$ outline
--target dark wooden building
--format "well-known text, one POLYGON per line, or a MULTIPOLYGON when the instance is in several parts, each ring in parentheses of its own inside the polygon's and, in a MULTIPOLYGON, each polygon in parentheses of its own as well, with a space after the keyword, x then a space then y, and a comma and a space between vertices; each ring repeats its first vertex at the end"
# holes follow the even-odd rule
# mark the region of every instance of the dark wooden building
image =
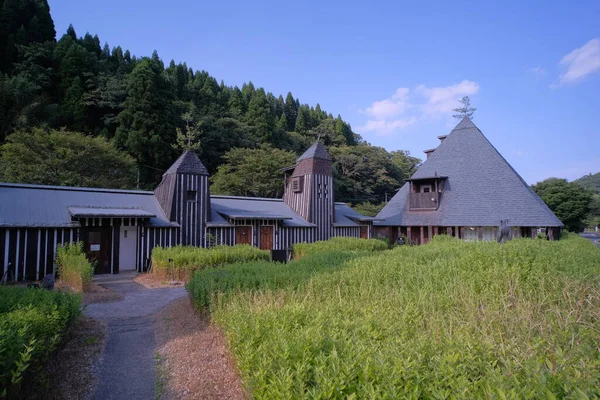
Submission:
POLYGON ((513 237, 534 237, 541 228, 552 239, 558 239, 562 223, 484 136, 469 118, 465 118, 447 135, 439 136, 440 143, 437 148, 426 150, 427 159, 377 216, 380 220, 375 222, 374 235, 394 241, 401 235, 416 244, 427 243, 434 235, 447 234, 466 240, 495 240, 498 234, 501 221, 506 220, 513 237))
POLYGON ((210 195, 208 172, 194 152, 185 151, 165 173, 161 182, 154 192, 0 183, 0 279, 36 280, 55 272, 54 260, 57 244, 81 241, 88 256, 96 261, 96 273, 117 273, 124 270, 145 271, 148 267, 151 251, 155 246, 168 247, 178 245, 208 246, 246 243, 264 249, 290 249, 294 243, 322 240, 335 236, 370 237, 374 218, 362 216, 345 204, 334 202, 332 176, 332 161, 323 145, 315 143, 297 161, 296 165, 285 169, 285 194, 283 199, 272 199, 210 195))

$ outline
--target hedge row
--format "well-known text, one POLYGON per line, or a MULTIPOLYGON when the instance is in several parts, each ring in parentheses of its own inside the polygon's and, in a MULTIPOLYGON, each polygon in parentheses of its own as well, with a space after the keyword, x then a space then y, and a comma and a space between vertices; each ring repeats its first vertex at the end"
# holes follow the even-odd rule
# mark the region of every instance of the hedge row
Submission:
POLYGON ((363 239, 347 237, 335 237, 325 241, 319 241, 312 243, 299 243, 294 245, 294 258, 299 259, 307 255, 309 255, 326 252, 345 251, 364 251, 369 252, 380 251, 388 249, 388 245, 385 241, 377 239, 363 239))
POLYGON ((75 243, 68 243, 57 246, 56 255, 57 274, 60 279, 67 284, 74 290, 78 292, 84 292, 90 289, 93 277, 94 267, 83 251, 83 247, 80 241, 75 243))
POLYGON ((160 279, 171 279, 171 264, 169 260, 173 260, 173 266, 174 278, 180 280, 189 280, 195 270, 238 262, 256 261, 261 260, 266 261, 270 259, 270 252, 247 245, 237 245, 235 246, 220 246, 209 248, 202 248, 190 246, 177 246, 169 248, 165 248, 157 247, 152 250, 152 273, 157 275, 160 279))
POLYGON ((79 314, 80 300, 78 296, 65 293, 35 289, 30 289, 11 287, 0 287, 0 357, 0 398, 12 398, 18 396, 21 388, 44 364, 62 340, 75 317, 79 314))

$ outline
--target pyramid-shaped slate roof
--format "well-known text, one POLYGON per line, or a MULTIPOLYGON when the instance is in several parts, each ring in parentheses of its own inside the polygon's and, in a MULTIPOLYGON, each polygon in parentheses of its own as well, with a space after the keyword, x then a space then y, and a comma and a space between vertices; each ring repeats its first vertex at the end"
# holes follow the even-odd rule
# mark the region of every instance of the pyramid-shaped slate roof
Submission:
POLYGON ((185 150, 181 155, 172 165, 166 172, 167 174, 172 173, 182 173, 191 174, 208 175, 208 171, 198 157, 193 151, 185 150))
POLYGON ((330 161, 332 160, 324 145, 316 141, 312 146, 303 153, 297 160, 299 163, 301 160, 314 158, 317 159, 321 159, 330 161))
POLYGON ((499 226, 501 220, 508 219, 508 225, 513 226, 542 227, 555 227, 563 225, 542 200, 499 153, 469 118, 464 118, 441 143, 411 178, 415 179, 436 176, 447 176, 438 209, 434 211, 409 211, 408 205, 409 183, 405 184, 376 217, 385 219, 374 224, 388 226, 499 226))

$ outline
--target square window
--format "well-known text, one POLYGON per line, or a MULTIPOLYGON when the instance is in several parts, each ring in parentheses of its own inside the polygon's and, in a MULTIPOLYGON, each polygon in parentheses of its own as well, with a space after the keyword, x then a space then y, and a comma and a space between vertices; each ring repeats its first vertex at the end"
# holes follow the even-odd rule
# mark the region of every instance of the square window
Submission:
POLYGON ((194 190, 188 190, 187 193, 187 201, 196 201, 197 199, 197 192, 194 190))
POLYGON ((295 192, 302 192, 302 184, 301 177, 295 177, 293 178, 292 179, 292 191, 295 192))

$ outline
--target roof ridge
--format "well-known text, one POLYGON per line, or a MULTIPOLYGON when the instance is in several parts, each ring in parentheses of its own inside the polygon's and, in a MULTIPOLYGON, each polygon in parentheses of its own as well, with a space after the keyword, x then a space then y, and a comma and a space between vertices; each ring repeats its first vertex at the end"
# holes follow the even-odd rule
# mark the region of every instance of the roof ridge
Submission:
POLYGON ((46 185, 36 184, 16 183, 0 182, 0 187, 7 187, 28 189, 49 190, 77 191, 84 192, 118 193, 125 194, 136 194, 151 195, 155 194, 151 191, 147 191, 126 189, 96 188, 85 187, 69 186, 62 186, 46 185))
POLYGON ((231 199, 236 200, 240 200, 261 201, 266 201, 283 202, 283 199, 275 198, 253 197, 242 196, 224 195, 215 195, 211 194, 210 197, 213 198, 231 199))

